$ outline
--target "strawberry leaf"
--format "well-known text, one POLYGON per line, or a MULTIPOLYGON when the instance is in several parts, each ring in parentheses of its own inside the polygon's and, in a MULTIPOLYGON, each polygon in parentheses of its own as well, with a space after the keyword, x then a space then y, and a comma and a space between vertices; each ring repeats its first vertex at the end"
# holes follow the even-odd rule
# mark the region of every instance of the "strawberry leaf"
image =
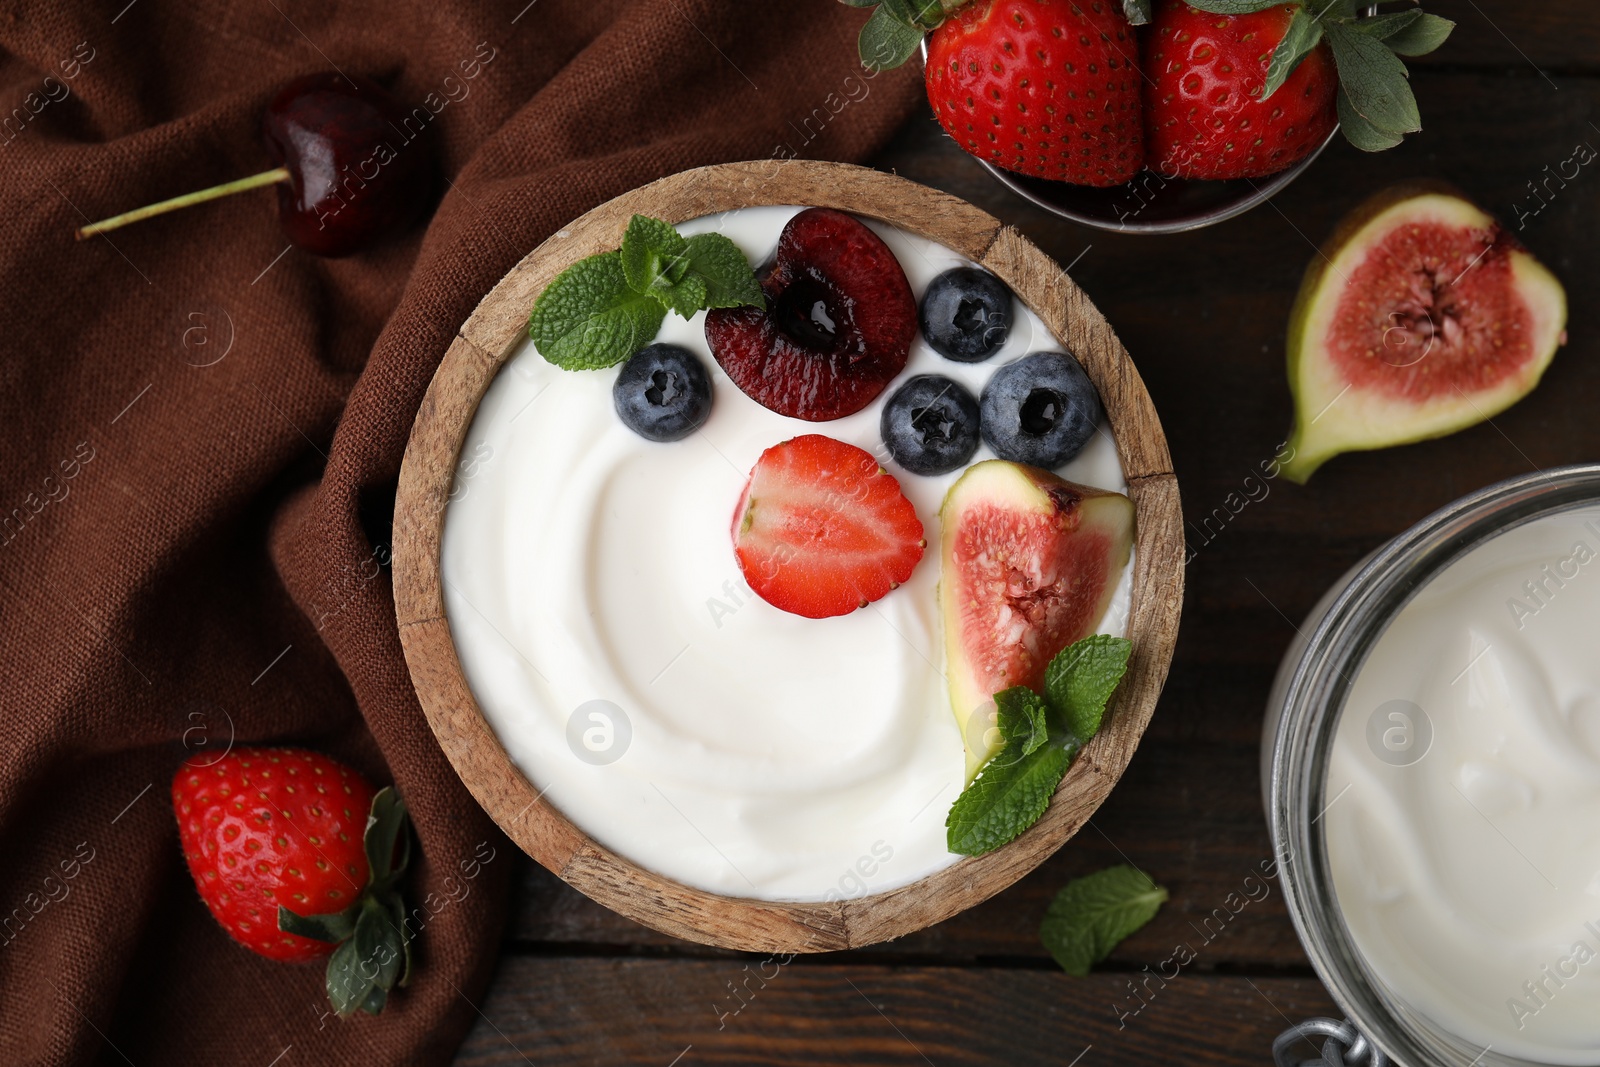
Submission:
POLYGON ((374 985, 369 991, 365 1000, 361 1003, 360 1010, 370 1015, 376 1015, 381 1012, 387 1001, 387 991, 380 986, 374 985))
POLYGON ((395 884, 409 866, 411 839, 405 804, 393 787, 386 787, 373 797, 363 842, 369 866, 369 880, 356 903, 336 914, 302 916, 281 905, 278 914, 279 930, 337 944, 325 971, 325 986, 330 1002, 342 1020, 361 1010, 374 1015, 385 1006, 390 988, 408 984, 413 966, 404 902, 395 884))
POLYGON ((895 20, 916 28, 925 29, 934 29, 944 20, 946 5, 939 0, 879 0, 880 9, 885 9, 895 20))
POLYGON ((360 955, 355 938, 351 937, 338 946, 331 957, 325 975, 325 987, 330 1003, 341 1019, 346 1019, 355 1013, 366 999, 373 986, 371 981, 361 976, 359 966, 360 955))
POLYGON ((302 916, 284 906, 279 905, 277 923, 278 929, 287 933, 336 945, 352 935, 360 908, 359 901, 343 911, 329 914, 302 916))
POLYGON ((359 947, 363 945, 371 946, 369 953, 363 956, 362 967, 372 973, 375 986, 386 991, 394 986, 399 978, 404 962, 404 951, 401 932, 394 922, 387 906, 369 897, 358 920, 355 938, 359 947))
POLYGON ((1354 25, 1357 29, 1379 40, 1385 40, 1416 21, 1422 16, 1423 12, 1416 7, 1408 10, 1377 15, 1357 20, 1354 25))
POLYGON ((1434 51, 1448 38, 1455 25, 1453 21, 1423 12, 1420 17, 1384 39, 1384 43, 1392 51, 1403 56, 1420 56, 1434 51))
POLYGON ((1371 125, 1387 133, 1400 134, 1420 130, 1421 122, 1415 99, 1408 84, 1405 67, 1384 43, 1342 22, 1328 22, 1325 32, 1332 49, 1342 89, 1347 94, 1349 105, 1371 125))
POLYGON ((1188 6, 1207 12, 1226 15, 1238 15, 1254 13, 1282 5, 1283 0, 1186 0, 1188 6))
POLYGON ((1350 102, 1342 86, 1337 95, 1337 108, 1341 131, 1351 144, 1362 151, 1373 152, 1385 150, 1401 143, 1402 135, 1379 130, 1358 113, 1350 102))
POLYGON ((1122 4, 1124 16, 1130 24, 1136 26, 1148 24, 1152 18, 1152 0, 1122 0, 1122 4))
MULTIPOLYGON (((404 864, 396 865, 395 850, 402 834, 406 833, 407 815, 405 804, 393 787, 386 787, 374 795, 364 833, 364 848, 368 860, 371 883, 378 888, 387 889, 404 871, 404 864)), ((409 861, 409 834, 402 857, 409 861)))
POLYGON ((1296 5, 1293 9, 1290 23, 1271 58, 1261 99, 1266 100, 1279 88, 1300 63, 1323 39, 1323 27, 1320 21, 1309 13, 1306 7, 1296 5))
POLYGON ((399 932, 403 966, 397 984, 403 988, 409 985, 413 967, 411 944, 412 939, 405 927, 406 918, 404 901, 398 893, 391 893, 389 897, 388 904, 394 929, 399 932))
POLYGON ((883 3, 874 11, 862 28, 858 41, 861 62, 865 67, 879 72, 902 66, 920 46, 924 33, 908 19, 897 19, 891 11, 889 3, 883 3))

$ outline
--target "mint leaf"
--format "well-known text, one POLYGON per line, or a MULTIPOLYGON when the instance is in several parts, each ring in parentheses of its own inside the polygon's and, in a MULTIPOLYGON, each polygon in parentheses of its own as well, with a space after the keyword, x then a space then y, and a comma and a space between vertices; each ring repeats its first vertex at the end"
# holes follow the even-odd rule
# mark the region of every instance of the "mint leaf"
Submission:
POLYGON ((1421 130, 1420 114, 1408 83, 1405 66, 1384 43, 1341 22, 1328 22, 1325 32, 1332 49, 1342 89, 1348 96, 1350 106, 1372 126, 1382 131, 1401 134, 1421 130))
POLYGON ((686 320, 704 308, 734 307, 752 304, 765 307, 764 297, 745 256, 735 243, 721 234, 703 234, 686 240, 667 222, 636 214, 629 223, 621 250, 623 270, 629 286, 636 292, 650 294, 686 320))
POLYGON ((620 251, 591 256, 562 271, 539 296, 529 320, 529 334, 544 359, 566 370, 603 369, 621 362, 654 339, 666 312, 657 298, 637 292, 627 284, 620 251))
POLYGON ((719 233, 706 233, 689 238, 686 243, 686 255, 690 270, 704 279, 708 291, 701 306, 708 308, 725 308, 747 306, 766 307, 764 294, 743 252, 732 240, 719 233))
POLYGON ((861 62, 865 67, 879 72, 901 66, 922 44, 923 30, 904 21, 897 20, 886 3, 875 9, 859 33, 858 45, 861 62))
POLYGON ((1432 52, 1445 42, 1454 28, 1456 23, 1448 19, 1428 13, 1422 13, 1419 18, 1412 21, 1399 30, 1385 37, 1382 41, 1391 51, 1403 56, 1419 56, 1432 52))
POLYGON ((1120 865, 1069 882, 1053 899, 1039 930, 1043 944, 1067 974, 1086 977, 1092 965, 1105 959, 1116 945, 1150 921, 1170 894, 1132 866, 1120 865))
POLYGON ((1350 102, 1342 85, 1335 100, 1341 130, 1348 141, 1358 149, 1368 152, 1382 151, 1400 144, 1403 138, 1401 134, 1379 130, 1358 113, 1350 102))
POLYGON ((1104 635, 1092 635, 1069 646, 1053 658, 1045 672, 1045 691, 1050 704, 1065 728, 1079 744, 1086 744, 1099 730, 1105 707, 1125 672, 1132 648, 1130 640, 1104 635))
POLYGON ((1290 23, 1271 58, 1261 99, 1269 98, 1283 83, 1305 57, 1321 42, 1323 35, 1322 23, 1310 14, 1305 6, 1295 6, 1292 11, 1290 23))
POLYGON ((1030 755, 1048 740, 1047 704, 1040 696, 1024 686, 1014 686, 995 695, 997 710, 997 726, 1001 734, 1003 744, 1016 743, 1020 746, 1020 756, 1030 755))
POLYGON ((962 855, 983 855, 1013 840, 1042 816, 1054 791, 1070 765, 1076 749, 1049 743, 1024 756, 1019 743, 1006 744, 955 801, 946 820, 948 849, 962 855))
POLYGON ((653 290, 652 294, 669 309, 685 319, 691 318, 699 311, 706 306, 707 286, 706 280, 697 274, 690 272, 684 274, 681 281, 675 285, 653 290))
POLYGON ((657 295, 676 286, 690 267, 686 256, 687 242, 671 225, 663 221, 640 215, 633 215, 625 232, 621 250, 621 260, 627 284, 636 292, 657 295))

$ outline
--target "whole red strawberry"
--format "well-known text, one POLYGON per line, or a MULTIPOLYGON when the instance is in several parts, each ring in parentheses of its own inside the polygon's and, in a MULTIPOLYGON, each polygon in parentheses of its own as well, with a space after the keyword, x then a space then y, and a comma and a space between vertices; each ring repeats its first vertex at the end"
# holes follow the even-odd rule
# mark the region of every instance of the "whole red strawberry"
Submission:
POLYGON ((927 96, 939 121, 961 147, 992 164, 1033 176, 1096 186, 1115 186, 1132 178, 1145 162, 1164 175, 1201 179, 1256 178, 1285 169, 1313 152, 1337 124, 1354 146, 1364 151, 1386 150, 1422 126, 1402 59, 1430 53, 1446 40, 1455 24, 1415 7, 1374 14, 1362 0, 1316 0, 1316 4, 1234 0, 842 0, 853 7, 874 7, 858 40, 863 64, 878 70, 899 66, 927 44, 927 96), (1134 26, 1140 27, 1143 60, 1134 45, 1134 26))
POLYGON ((958 145, 973 155, 1022 174, 1092 186, 1114 186, 1129 180, 1144 164, 1138 46, 1116 0, 974 0, 938 26, 927 40, 926 92, 936 117, 958 145))
POLYGON ((410 856, 404 806, 392 789, 377 790, 358 773, 323 754, 290 748, 243 748, 212 761, 196 757, 182 765, 172 783, 172 799, 185 859, 204 903, 230 937, 256 953, 278 961, 303 962, 330 956, 328 990, 342 1016, 360 1008, 376 1014, 392 986, 409 971, 409 947, 401 931, 405 911, 394 888, 410 856))
POLYGON ((1165 175, 1194 179, 1224 179, 1266 176, 1288 168, 1316 150, 1337 125, 1336 98, 1339 82, 1329 45, 1324 41, 1307 53, 1277 89, 1264 98, 1270 61, 1289 29, 1298 4, 1285 4, 1241 16, 1207 13, 1179 1, 1159 5, 1145 41, 1147 159, 1153 169, 1165 175))

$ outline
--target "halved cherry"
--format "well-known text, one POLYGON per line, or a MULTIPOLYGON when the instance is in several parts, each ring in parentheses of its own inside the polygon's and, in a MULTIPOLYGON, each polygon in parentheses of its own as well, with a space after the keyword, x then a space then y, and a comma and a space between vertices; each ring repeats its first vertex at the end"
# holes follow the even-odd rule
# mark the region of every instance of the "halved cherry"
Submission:
POLYGON ((905 273, 889 248, 868 226, 837 209, 813 208, 798 213, 782 231, 773 261, 761 270, 761 283, 767 299, 767 310, 751 307, 710 311, 706 321, 706 336, 713 356, 741 391, 778 414, 810 421, 829 421, 863 410, 905 366, 917 328, 916 303, 905 273))

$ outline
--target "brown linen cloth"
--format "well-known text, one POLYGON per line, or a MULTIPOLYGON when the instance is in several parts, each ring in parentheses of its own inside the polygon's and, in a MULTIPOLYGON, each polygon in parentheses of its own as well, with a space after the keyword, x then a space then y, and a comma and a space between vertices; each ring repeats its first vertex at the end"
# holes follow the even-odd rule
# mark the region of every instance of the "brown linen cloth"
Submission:
POLYGON ((713 162, 784 155, 851 159, 871 153, 908 114, 918 94, 912 70, 865 79, 853 58, 860 13, 831 0, 508 0, 504 2, 189 0, 21 0, 0 13, 0 290, 4 383, 0 390, 0 923, 0 1063, 403 1064, 445 1062, 478 1014, 493 966, 514 855, 443 759, 418 708, 397 639, 386 553, 394 484, 413 414, 456 328, 495 281, 557 226, 616 194, 671 172, 713 162), (319 968, 271 964, 234 945, 204 912, 181 861, 167 790, 185 753, 219 752, 230 743, 303 743, 350 761, 379 782, 396 782, 411 806, 421 847, 407 896, 422 915, 417 977, 380 1017, 340 1022, 327 1012, 319 968), (331 66, 376 77, 409 104, 428 103, 446 185, 431 223, 370 252, 331 262, 285 246, 269 189, 190 209, 78 244, 75 225, 267 168, 258 133, 262 107, 285 79, 331 66))

